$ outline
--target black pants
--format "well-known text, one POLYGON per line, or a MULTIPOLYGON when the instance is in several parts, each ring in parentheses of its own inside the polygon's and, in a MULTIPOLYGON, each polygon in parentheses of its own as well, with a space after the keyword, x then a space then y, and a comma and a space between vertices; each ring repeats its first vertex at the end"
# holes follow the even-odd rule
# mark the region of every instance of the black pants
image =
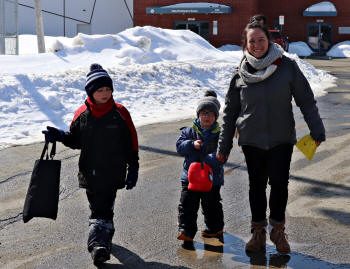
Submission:
POLYGON ((116 191, 114 190, 110 190, 106 189, 104 190, 86 190, 87 197, 89 202, 89 206, 91 211, 90 219, 96 219, 113 220, 114 212, 114 206, 116 195, 116 191))
POLYGON ((195 192, 188 190, 187 185, 183 183, 181 194, 180 203, 178 207, 179 214, 178 216, 179 230, 185 232, 186 236, 194 237, 197 231, 197 212, 201 203, 202 210, 204 217, 204 221, 208 229, 214 232, 216 232, 223 229, 224 225, 223 215, 223 211, 221 201, 220 190, 221 186, 214 186, 210 192, 195 192))
POLYGON ((266 193, 267 181, 271 187, 269 202, 270 214, 270 218, 278 222, 284 221, 285 217, 285 213, 288 197, 288 188, 290 164, 293 150, 293 144, 282 144, 268 150, 264 150, 251 146, 242 146, 247 165, 249 177, 249 199, 253 222, 260 222, 266 219, 267 200, 266 193))

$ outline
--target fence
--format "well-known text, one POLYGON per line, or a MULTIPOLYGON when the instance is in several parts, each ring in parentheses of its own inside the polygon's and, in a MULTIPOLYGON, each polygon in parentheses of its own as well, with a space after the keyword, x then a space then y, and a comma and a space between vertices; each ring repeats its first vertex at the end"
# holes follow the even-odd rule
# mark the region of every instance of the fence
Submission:
POLYGON ((18 54, 18 0, 0 0, 0 54, 18 54))

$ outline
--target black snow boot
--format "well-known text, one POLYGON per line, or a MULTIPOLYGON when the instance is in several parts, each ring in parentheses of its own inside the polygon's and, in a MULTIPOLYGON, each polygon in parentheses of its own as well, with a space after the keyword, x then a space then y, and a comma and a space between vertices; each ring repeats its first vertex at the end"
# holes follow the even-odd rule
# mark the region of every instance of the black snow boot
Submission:
POLYGON ((97 219, 90 219, 89 222, 88 250, 91 254, 94 264, 100 264, 110 259, 110 256, 112 244, 112 238, 114 234, 115 229, 112 220, 97 219))
POLYGON ((98 266, 110 259, 110 253, 107 249, 106 247, 95 246, 92 250, 91 252, 91 256, 93 260, 94 265, 98 266))

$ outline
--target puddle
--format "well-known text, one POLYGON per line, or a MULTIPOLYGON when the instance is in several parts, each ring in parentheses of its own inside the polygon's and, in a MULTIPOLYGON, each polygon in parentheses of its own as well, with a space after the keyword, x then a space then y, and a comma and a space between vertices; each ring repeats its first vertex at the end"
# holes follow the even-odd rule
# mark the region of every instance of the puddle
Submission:
POLYGON ((271 268, 291 268, 298 269, 302 268, 313 269, 323 269, 327 268, 338 269, 350 268, 349 264, 336 264, 308 255, 296 252, 293 252, 288 255, 284 255, 277 253, 273 245, 267 244, 265 253, 259 253, 248 256, 245 252, 245 241, 238 237, 232 235, 228 233, 224 233, 223 239, 208 239, 200 238, 201 241, 196 241, 192 244, 188 244, 184 245, 178 249, 177 254, 181 260, 185 261, 190 266, 197 267, 200 265, 205 266, 202 268, 248 268, 252 269, 271 268))

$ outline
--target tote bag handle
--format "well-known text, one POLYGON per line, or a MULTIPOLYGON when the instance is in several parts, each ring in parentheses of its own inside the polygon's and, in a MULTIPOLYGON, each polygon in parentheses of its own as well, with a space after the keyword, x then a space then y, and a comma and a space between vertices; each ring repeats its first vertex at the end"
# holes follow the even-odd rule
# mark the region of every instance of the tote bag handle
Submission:
POLYGON ((48 148, 49 142, 46 141, 41 155, 40 160, 43 160, 46 152, 46 159, 47 161, 50 157, 51 161, 54 157, 56 153, 56 142, 53 142, 52 145, 50 153, 50 156, 48 153, 48 148))

